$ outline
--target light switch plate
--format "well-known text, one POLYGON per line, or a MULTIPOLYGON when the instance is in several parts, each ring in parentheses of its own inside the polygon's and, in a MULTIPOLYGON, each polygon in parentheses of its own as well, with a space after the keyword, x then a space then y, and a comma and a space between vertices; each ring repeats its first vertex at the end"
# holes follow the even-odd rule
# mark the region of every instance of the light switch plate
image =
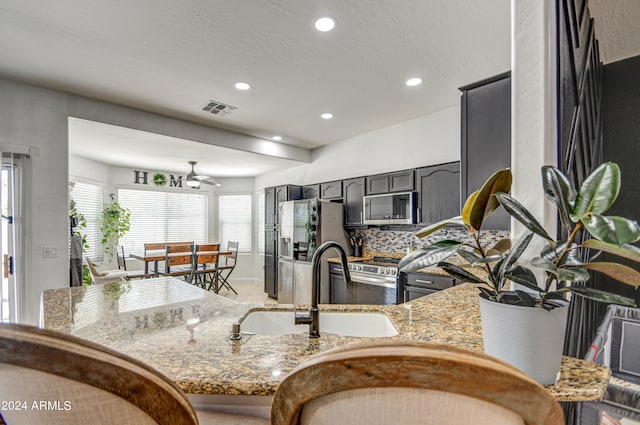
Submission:
POLYGON ((43 249, 43 257, 46 258, 56 258, 58 255, 57 251, 57 247, 47 246, 46 245, 43 249))

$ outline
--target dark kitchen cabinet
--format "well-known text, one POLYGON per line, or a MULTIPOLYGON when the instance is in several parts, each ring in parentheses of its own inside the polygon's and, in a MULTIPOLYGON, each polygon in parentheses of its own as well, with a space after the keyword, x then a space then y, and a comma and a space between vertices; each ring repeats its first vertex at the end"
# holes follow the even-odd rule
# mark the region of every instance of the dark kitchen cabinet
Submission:
POLYGON ((369 195, 381 194, 393 192, 401 192, 412 191, 415 189, 414 180, 414 170, 404 170, 402 171, 375 175, 366 177, 366 194, 369 195))
POLYGON ((367 176, 366 179, 366 195, 384 194, 389 192, 389 178, 388 174, 379 174, 381 175, 367 176))
POLYGON ((402 294, 400 296, 401 302, 408 302, 414 299, 437 292, 444 289, 450 288, 456 284, 456 280, 453 277, 419 272, 412 272, 405 274, 403 273, 401 277, 402 294))
POLYGON ((342 187, 342 181, 331 181, 333 182, 320 183, 320 199, 335 199, 342 198, 343 194, 342 187))
POLYGON ((279 203, 285 201, 294 200, 298 200, 302 198, 302 189, 300 186, 292 185, 285 185, 281 186, 276 186, 276 212, 279 203))
POLYGON ((389 174, 389 192, 401 192, 412 191, 415 189, 414 180, 414 170, 406 170, 402 171, 396 172, 389 174))
POLYGON ((315 184, 313 185, 307 185, 302 187, 302 199, 310 199, 319 198, 320 196, 320 186, 319 184, 315 184))
POLYGON ((343 192, 344 196, 343 200, 345 213, 344 216, 345 217, 344 222, 345 226, 361 226, 363 223, 363 197, 365 193, 365 180, 364 176, 359 178, 348 179, 343 181, 343 192))
MULTIPOLYGON (((461 188, 462 198, 465 199, 476 190, 497 170, 510 167, 511 149, 511 84, 510 71, 479 82, 461 87, 461 188)), ((501 207, 486 220, 483 229, 500 230, 510 230, 510 217, 501 207)))
POLYGON ((274 187, 265 188, 265 227, 268 227, 277 225, 277 217, 276 188, 274 187))
POLYGON ((265 188, 265 238, 264 271, 264 289, 270 298, 277 298, 278 289, 277 286, 277 273, 278 255, 277 242, 279 221, 278 220, 278 204, 283 201, 296 200, 301 199, 302 195, 302 187, 294 185, 284 185, 280 186, 265 188))
POLYGON ((452 217, 460 215, 461 208, 460 199, 460 162, 453 162, 420 168, 416 170, 416 179, 417 201, 416 220, 417 224, 423 226, 443 220, 452 217))
POLYGON ((277 266, 278 262, 277 253, 277 228, 265 228, 264 278, 264 290, 268 295, 269 297, 277 299, 277 266))

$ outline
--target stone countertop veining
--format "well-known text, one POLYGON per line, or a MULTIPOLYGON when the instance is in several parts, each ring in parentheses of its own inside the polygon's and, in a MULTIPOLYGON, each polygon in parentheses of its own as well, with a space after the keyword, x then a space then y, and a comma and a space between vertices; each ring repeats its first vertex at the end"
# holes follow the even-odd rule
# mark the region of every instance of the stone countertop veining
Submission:
MULTIPOLYGON (((75 335, 104 345, 140 360, 157 369, 171 379, 186 393, 205 394, 272 396, 280 383, 297 365, 310 356, 333 348, 366 339, 323 333, 319 339, 309 339, 307 334, 282 335, 278 336, 245 335, 240 342, 229 341, 232 324, 254 310, 293 310, 291 305, 260 305, 240 304, 173 278, 158 278, 131 282, 47 290, 42 293, 41 326, 75 335), (199 319, 193 340, 186 324, 189 319, 199 319)), ((321 311, 370 311, 386 313, 400 333, 392 338, 418 340, 450 344, 477 351, 483 350, 477 291, 473 285, 464 284, 396 306, 321 305, 321 311)), ((546 388, 560 401, 596 400, 603 396, 610 374, 609 369, 583 360, 564 357, 560 382, 546 388)))

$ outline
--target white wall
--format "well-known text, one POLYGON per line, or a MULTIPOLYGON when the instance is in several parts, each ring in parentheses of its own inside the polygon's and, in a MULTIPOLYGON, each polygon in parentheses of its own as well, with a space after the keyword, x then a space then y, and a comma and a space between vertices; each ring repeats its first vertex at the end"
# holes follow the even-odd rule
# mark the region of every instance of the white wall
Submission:
POLYGON ((67 96, 63 93, 7 80, 0 79, 0 142, 37 147, 39 151, 37 156, 33 156, 26 162, 23 185, 24 209, 22 217, 25 232, 24 253, 18 253, 18 258, 23 258, 23 264, 17 264, 18 270, 23 270, 24 292, 19 294, 20 322, 37 324, 39 316, 40 296, 42 290, 68 286, 69 274, 68 161, 67 136, 67 96), (57 247, 57 258, 43 258, 44 246, 57 247))
POLYGON ((398 124, 351 138, 312 151, 312 163, 259 176, 255 178, 256 190, 282 184, 308 184, 411 168, 459 160, 460 156, 460 105, 432 114, 420 117, 398 124))

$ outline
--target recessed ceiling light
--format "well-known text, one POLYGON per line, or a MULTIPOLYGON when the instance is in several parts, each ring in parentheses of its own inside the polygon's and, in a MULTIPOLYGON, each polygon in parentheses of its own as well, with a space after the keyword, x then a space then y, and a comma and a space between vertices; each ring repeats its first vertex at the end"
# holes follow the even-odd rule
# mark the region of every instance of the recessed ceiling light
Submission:
POLYGON ((331 113, 323 113, 321 116, 322 119, 328 120, 333 118, 333 114, 331 113))
POLYGON ((248 83, 244 82, 236 82, 235 84, 235 88, 239 90, 249 90, 251 86, 248 83))
POLYGON ((336 22, 333 18, 327 17, 323 17, 318 19, 314 22, 314 26, 318 31, 325 32, 331 31, 335 26, 336 22))
POLYGON ((420 85, 422 82, 422 80, 423 79, 415 77, 417 78, 412 78, 408 79, 405 83, 406 85, 411 87, 420 85))
POLYGON ((272 140, 277 141, 281 141, 282 139, 282 137, 280 136, 274 135, 276 136, 272 136, 272 140))

